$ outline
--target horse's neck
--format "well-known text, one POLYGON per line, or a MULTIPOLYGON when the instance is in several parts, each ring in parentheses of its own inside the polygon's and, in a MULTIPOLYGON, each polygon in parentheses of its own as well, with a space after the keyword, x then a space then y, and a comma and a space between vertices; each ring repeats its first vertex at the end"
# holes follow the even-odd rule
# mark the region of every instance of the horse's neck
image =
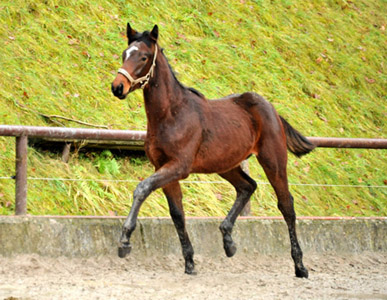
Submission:
POLYGON ((155 125, 172 116, 171 110, 177 106, 182 104, 182 88, 175 78, 171 71, 164 55, 160 52, 156 64, 153 76, 150 81, 148 86, 144 90, 144 98, 146 113, 149 125, 155 125))

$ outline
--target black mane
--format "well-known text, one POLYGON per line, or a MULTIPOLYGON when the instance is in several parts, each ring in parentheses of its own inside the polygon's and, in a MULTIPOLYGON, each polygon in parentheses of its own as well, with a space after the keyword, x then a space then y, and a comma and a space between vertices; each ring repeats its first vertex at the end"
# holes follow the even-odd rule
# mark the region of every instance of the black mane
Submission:
MULTIPOLYGON (((162 47, 161 51, 167 62, 169 68, 174 78, 179 85, 184 89, 188 90, 198 96, 202 98, 205 98, 205 96, 195 88, 189 87, 184 86, 177 78, 175 73, 170 64, 167 58, 164 53, 164 49, 162 47)), ((150 32, 149 31, 145 31, 142 33, 137 32, 133 37, 132 35, 132 42, 136 41, 140 41, 145 43, 148 47, 151 47, 151 43, 152 43, 150 36, 150 32)))
POLYGON ((169 63, 168 59, 164 53, 164 49, 162 47, 161 52, 165 58, 167 62, 169 68, 174 78, 179 85, 184 89, 186 89, 190 91, 198 96, 202 98, 205 98, 204 94, 203 94, 194 88, 190 87, 187 87, 184 85, 178 80, 174 71, 169 63))

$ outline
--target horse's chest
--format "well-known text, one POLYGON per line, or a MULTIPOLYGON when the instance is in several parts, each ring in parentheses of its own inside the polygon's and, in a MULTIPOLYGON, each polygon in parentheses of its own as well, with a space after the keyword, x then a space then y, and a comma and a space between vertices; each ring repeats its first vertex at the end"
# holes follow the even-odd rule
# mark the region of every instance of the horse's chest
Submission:
POLYGON ((151 163, 157 167, 162 165, 167 160, 167 156, 162 146, 157 140, 151 139, 149 139, 145 141, 144 149, 145 147, 145 152, 147 156, 151 163))

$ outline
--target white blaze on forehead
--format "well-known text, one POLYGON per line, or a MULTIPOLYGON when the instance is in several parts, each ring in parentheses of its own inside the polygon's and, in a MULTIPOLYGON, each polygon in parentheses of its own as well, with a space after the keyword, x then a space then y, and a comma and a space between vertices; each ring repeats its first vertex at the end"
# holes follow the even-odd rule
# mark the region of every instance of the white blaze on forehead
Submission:
POLYGON ((126 55, 125 60, 129 59, 130 56, 133 51, 137 51, 139 50, 137 46, 132 46, 125 51, 126 53, 126 55))

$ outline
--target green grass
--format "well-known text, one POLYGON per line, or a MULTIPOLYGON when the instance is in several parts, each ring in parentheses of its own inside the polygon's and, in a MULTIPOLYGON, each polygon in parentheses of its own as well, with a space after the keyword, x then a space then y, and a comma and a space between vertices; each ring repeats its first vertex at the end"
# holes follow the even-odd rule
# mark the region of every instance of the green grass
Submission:
MULTIPOLYGON (((282 116, 307 136, 386 138, 386 1, 346 1, 342 0, 312 1, 225 0, 189 1, 139 1, 132 5, 130 1, 91 1, 87 0, 39 1, 4 0, 0 5, 0 124, 81 127, 77 123, 47 116, 58 115, 93 124, 105 125, 113 129, 146 130, 146 121, 141 92, 135 92, 124 101, 117 101, 110 92, 110 84, 120 66, 120 58, 127 42, 124 33, 128 20, 138 31, 149 30, 157 23, 160 29, 160 43, 182 83, 198 89, 209 98, 218 98, 232 93, 256 91, 272 102, 282 116)), ((127 214, 137 181, 152 174, 153 168, 146 159, 135 156, 124 158, 112 157, 109 152, 85 154, 74 152, 68 164, 62 163, 55 154, 41 153, 29 148, 29 177, 76 179, 80 181, 46 180, 29 180, 28 212, 32 214, 119 215, 127 214), (128 180, 119 183, 111 180, 128 180)), ((313 184, 308 186, 291 186, 298 215, 361 216, 385 216, 387 211, 386 188, 322 187, 314 184, 386 186, 386 150, 354 150, 318 149, 300 160, 289 156, 288 174, 290 183, 313 184)), ((206 216, 227 214, 235 196, 229 184, 183 183, 184 203, 187 215, 206 216)), ((252 198, 252 214, 257 215, 279 215, 272 189, 267 185, 260 185, 252 198)), ((0 137, 0 177, 14 176, 14 138, 0 137)), ((14 182, 8 179, 0 179, 0 214, 14 214, 14 182)), ((158 190, 143 205, 141 214, 145 216, 168 215, 167 202, 158 190)), ((267 181, 255 158, 250 158, 250 173, 258 181, 267 181)), ((216 175, 191 175, 188 180, 220 180, 216 175)))

